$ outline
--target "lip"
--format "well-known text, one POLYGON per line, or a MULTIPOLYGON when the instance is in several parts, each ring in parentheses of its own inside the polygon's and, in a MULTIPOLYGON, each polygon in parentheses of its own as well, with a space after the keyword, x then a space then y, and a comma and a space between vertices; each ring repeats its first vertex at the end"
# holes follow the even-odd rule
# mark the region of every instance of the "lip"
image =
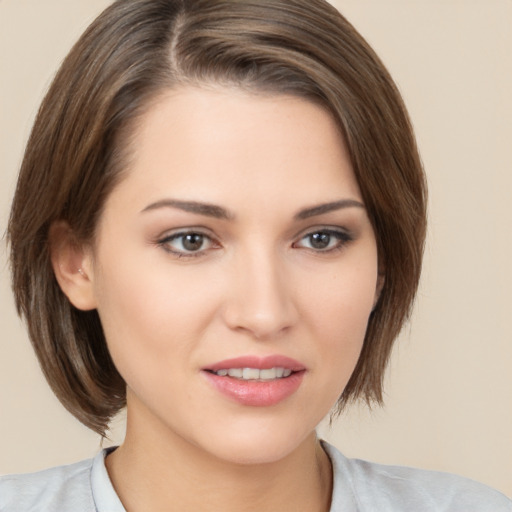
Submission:
POLYGON ((219 370, 233 368, 247 368, 268 369, 276 367, 282 367, 297 372, 305 370, 305 366, 296 360, 282 355, 257 356, 249 355, 220 361, 203 368, 203 370, 217 371, 219 370))
POLYGON ((306 371, 305 366, 293 359, 280 355, 273 355, 264 357, 252 356, 245 356, 219 361, 202 369, 202 373, 212 387, 230 400, 245 406, 260 407, 267 407, 278 404, 291 396, 299 389, 306 371), (280 367, 292 370, 292 374, 288 377, 269 381, 247 381, 227 376, 219 376, 212 372, 232 368, 246 368, 269 369, 274 367, 280 367))

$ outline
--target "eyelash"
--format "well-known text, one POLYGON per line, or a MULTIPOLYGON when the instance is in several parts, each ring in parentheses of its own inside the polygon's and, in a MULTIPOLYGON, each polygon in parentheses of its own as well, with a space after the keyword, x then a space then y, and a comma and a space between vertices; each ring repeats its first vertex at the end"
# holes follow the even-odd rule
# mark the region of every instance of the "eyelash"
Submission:
MULTIPOLYGON (((302 241, 309 238, 311 242, 311 237, 317 235, 321 235, 329 237, 328 241, 328 245, 330 245, 334 238, 335 243, 334 246, 326 248, 321 248, 307 247, 305 248, 316 253, 327 254, 342 250, 349 242, 353 241, 353 236, 346 231, 345 230, 329 228, 322 228, 311 231, 309 231, 299 239, 302 241)), ((298 242, 295 242, 292 247, 297 247, 298 242)))
POLYGON ((220 245, 209 235, 198 230, 188 230, 179 232, 166 236, 156 243, 166 251, 179 258, 193 258, 203 256, 207 250, 220 247, 220 245), (202 237, 203 241, 202 246, 206 240, 213 246, 206 249, 201 248, 197 251, 193 251, 185 249, 171 249, 171 242, 181 239, 182 248, 186 236, 195 236, 202 237))
MULTIPOLYGON (((188 230, 178 232, 164 237, 157 241, 157 245, 161 247, 167 252, 178 258, 195 258, 204 256, 206 252, 212 249, 220 248, 220 244, 209 235, 199 230, 188 230), (186 238, 191 236, 202 237, 201 245, 198 250, 188 250, 182 246, 186 238), (181 240, 182 249, 172 249, 170 243, 181 240), (203 248, 204 242, 208 242, 209 247, 203 248)), ((304 249, 321 254, 327 254, 336 252, 342 250, 349 242, 353 241, 353 237, 345 230, 329 228, 320 228, 308 232, 300 237, 298 241, 292 244, 292 248, 300 248, 299 244, 303 241, 309 238, 311 243, 311 236, 320 235, 328 237, 326 248, 304 247, 304 249), (333 247, 329 247, 334 239, 335 243, 333 247)))

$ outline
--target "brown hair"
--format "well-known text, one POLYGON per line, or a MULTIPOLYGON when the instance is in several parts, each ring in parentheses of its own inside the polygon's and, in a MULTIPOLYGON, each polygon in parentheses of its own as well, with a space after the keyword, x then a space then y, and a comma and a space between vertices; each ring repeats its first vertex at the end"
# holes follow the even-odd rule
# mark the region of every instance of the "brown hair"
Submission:
POLYGON ((51 266, 48 235, 51 224, 62 219, 70 225, 78 241, 91 242, 106 197, 121 178, 130 130, 151 102, 163 90, 185 84, 223 83, 256 91, 297 95, 322 104, 334 115, 344 135, 367 210, 376 234, 380 261, 385 271, 385 283, 378 303, 370 318, 363 349, 355 370, 338 403, 340 410, 348 401, 360 398, 381 403, 383 376, 394 340, 409 314, 419 280, 426 224, 426 187, 413 133, 402 99, 386 69, 370 47, 345 18, 324 0, 117 0, 96 19, 72 49, 59 70, 41 106, 26 149, 13 202, 8 231, 15 298, 19 313, 27 319, 30 337, 47 380, 65 407, 86 425, 104 436, 110 420, 125 404, 125 385, 109 355, 97 311, 81 311, 73 307, 59 288, 51 266))

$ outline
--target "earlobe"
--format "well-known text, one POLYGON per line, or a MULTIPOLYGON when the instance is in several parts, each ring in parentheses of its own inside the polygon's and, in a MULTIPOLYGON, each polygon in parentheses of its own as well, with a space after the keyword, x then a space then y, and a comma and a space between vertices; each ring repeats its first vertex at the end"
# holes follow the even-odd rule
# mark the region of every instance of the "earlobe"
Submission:
POLYGON ((55 276, 62 291, 76 308, 83 310, 96 309, 96 303, 92 279, 93 275, 92 257, 90 248, 79 243, 69 225, 63 221, 53 222, 50 228, 49 237, 51 261, 55 276))

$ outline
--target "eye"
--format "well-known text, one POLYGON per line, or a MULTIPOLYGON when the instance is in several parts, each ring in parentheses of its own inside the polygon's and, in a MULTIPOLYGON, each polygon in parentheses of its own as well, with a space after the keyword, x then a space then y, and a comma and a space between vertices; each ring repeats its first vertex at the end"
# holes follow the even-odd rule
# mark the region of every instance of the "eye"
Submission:
POLYGON ((321 229, 307 234, 294 244, 294 247, 299 247, 308 249, 319 252, 328 252, 333 250, 340 249, 347 243, 351 241, 352 237, 346 232, 341 230, 327 229, 321 229))
POLYGON ((158 245, 162 246, 165 250, 180 257, 194 256, 198 256, 210 249, 218 247, 218 244, 209 236, 203 233, 194 231, 174 233, 158 241, 158 245))

